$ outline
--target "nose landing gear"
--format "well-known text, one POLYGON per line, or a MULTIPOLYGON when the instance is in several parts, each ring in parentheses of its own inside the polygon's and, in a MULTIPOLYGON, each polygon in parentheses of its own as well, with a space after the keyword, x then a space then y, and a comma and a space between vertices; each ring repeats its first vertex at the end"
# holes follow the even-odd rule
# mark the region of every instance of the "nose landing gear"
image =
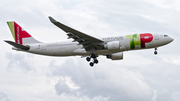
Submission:
POLYGON ((155 48, 154 54, 157 55, 157 48, 155 48))
POLYGON ((98 61, 95 54, 92 53, 89 58, 88 56, 86 59, 89 63, 90 62, 90 63, 88 64, 92 67, 95 65, 93 64, 98 64, 98 61), (90 60, 91 60, 92 57, 93 59, 93 61, 91 63, 90 60))

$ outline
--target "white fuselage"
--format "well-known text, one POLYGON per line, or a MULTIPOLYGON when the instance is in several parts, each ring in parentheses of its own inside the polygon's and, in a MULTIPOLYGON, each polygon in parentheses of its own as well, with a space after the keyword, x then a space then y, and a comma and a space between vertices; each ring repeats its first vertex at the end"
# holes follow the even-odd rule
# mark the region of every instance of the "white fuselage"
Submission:
MULTIPOLYGON (((51 56, 74 56, 78 55, 85 56, 89 56, 90 53, 91 55, 91 51, 86 51, 83 47, 82 45, 78 45, 78 42, 66 41, 68 42, 58 42, 48 43, 44 43, 28 44, 30 47, 30 49, 25 52, 27 52, 31 53, 44 55, 51 56)), ((118 41, 119 41, 120 45, 123 48, 119 49, 111 50, 105 48, 101 50, 99 50, 93 51, 94 54, 101 55, 113 54, 114 53, 126 51, 131 50, 146 49, 150 48, 154 48, 165 45, 173 41, 173 39, 169 37, 165 37, 165 35, 155 34, 153 34, 153 38, 151 42, 145 43, 145 47, 143 49, 141 45, 134 45, 134 48, 132 48, 132 46, 131 41, 133 40, 133 44, 139 41, 138 38, 132 39, 131 38, 127 38, 127 36, 114 37, 106 38, 102 38, 102 41, 106 42, 105 44, 109 42, 118 41)))

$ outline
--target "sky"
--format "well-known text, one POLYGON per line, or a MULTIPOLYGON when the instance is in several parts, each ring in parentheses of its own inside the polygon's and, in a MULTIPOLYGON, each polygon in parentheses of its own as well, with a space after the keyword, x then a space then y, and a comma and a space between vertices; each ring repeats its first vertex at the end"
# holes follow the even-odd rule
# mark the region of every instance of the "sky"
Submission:
POLYGON ((17 0, 0 0, 0 44, 1 48, 0 57, 0 101, 47 101, 51 100, 56 101, 118 101, 180 101, 180 55, 179 51, 180 35, 180 0, 87 0, 17 0), (43 42, 68 41, 66 33, 55 26, 49 21, 48 16, 51 16, 57 20, 71 27, 94 37, 104 37, 121 36, 130 34, 150 32, 151 33, 166 34, 175 39, 173 42, 165 46, 159 47, 157 56, 154 55, 154 49, 132 51, 124 52, 124 60, 112 61, 103 56, 98 57, 99 63, 92 68, 89 65, 87 61, 79 56, 63 57, 54 57, 31 54, 12 50, 13 47, 3 41, 8 40, 14 41, 6 22, 9 21, 15 21, 34 37, 38 40, 43 42))

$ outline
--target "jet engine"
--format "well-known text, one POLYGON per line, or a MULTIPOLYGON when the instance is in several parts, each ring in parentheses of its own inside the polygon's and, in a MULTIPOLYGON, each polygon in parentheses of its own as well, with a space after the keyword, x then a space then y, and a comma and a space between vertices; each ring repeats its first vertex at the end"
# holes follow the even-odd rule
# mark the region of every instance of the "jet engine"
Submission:
POLYGON ((110 41, 112 42, 108 42, 108 43, 104 45, 105 49, 112 50, 119 50, 123 51, 127 50, 125 46, 121 45, 122 44, 118 41, 110 41))
POLYGON ((104 47, 109 50, 119 50, 120 48, 120 42, 118 41, 110 41, 112 42, 108 42, 107 45, 106 43, 104 47))
POLYGON ((115 60, 122 60, 123 58, 123 52, 118 52, 120 53, 108 54, 107 57, 108 59, 115 60))

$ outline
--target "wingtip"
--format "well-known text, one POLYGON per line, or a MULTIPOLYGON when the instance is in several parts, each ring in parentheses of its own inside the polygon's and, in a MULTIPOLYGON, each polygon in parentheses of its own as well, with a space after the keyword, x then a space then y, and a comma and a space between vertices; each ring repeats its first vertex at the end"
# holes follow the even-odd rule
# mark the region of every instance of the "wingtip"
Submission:
POLYGON ((50 16, 49 17, 50 20, 53 24, 53 22, 57 22, 55 19, 50 16))

